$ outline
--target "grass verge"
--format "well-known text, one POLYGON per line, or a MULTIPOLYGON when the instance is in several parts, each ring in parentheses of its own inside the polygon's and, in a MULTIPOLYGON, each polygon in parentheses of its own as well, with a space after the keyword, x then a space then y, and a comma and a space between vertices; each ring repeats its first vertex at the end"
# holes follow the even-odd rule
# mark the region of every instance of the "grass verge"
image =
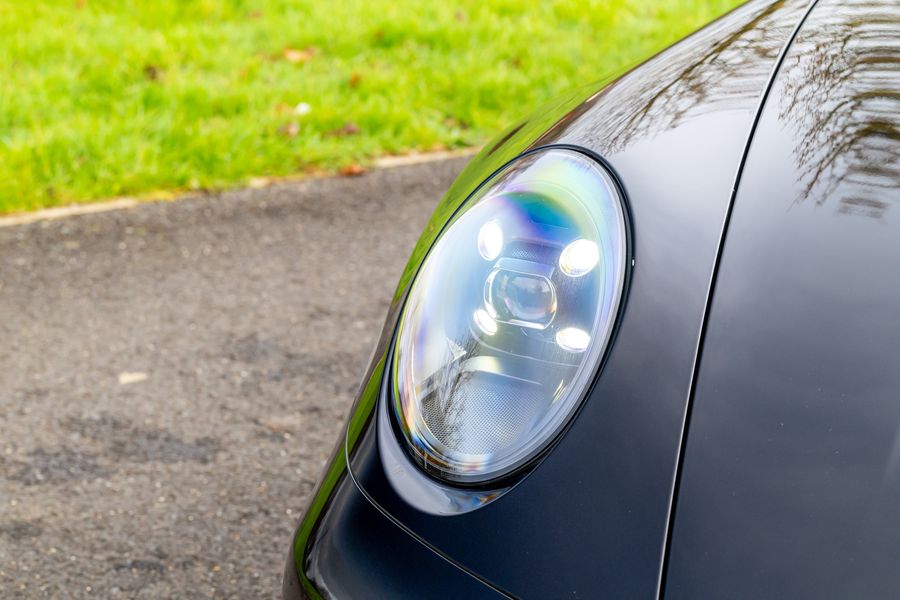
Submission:
POLYGON ((612 0, 582 1, 460 0, 450 3, 407 0, 339 0, 333 3, 272 0, 158 0, 136 3, 107 0, 0 0, 0 211, 5 213, 124 195, 144 195, 242 185, 257 176, 280 176, 318 170, 351 172, 361 163, 380 155, 477 145, 553 96, 622 69, 670 43, 737 4, 737 0, 612 0))

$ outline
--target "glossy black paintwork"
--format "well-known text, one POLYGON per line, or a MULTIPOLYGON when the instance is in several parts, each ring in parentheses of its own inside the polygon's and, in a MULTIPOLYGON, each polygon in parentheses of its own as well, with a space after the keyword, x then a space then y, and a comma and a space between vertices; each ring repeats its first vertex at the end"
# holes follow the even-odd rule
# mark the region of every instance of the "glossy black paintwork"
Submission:
POLYGON ((353 475, 370 499, 436 550, 511 594, 540 597, 655 597, 685 408, 710 278, 735 175, 759 101, 779 52, 805 9, 805 0, 751 3, 580 102, 573 97, 521 124, 472 162, 437 209, 406 269, 350 427, 349 450, 353 475), (567 434, 517 486, 488 505, 458 516, 438 516, 415 509, 408 500, 409 488, 389 482, 375 436, 394 434, 373 426, 387 350, 408 282, 442 226, 476 185, 507 160, 531 147, 557 143, 579 145, 605 156, 624 184, 634 223, 635 262, 628 302, 606 365, 567 434))
MULTIPOLYGON (((305 557, 305 574, 318 593, 328 598, 428 598, 445 597, 450 589, 454 597, 500 600, 504 597, 427 549, 391 522, 366 500, 349 478, 345 476, 336 485, 328 509, 324 512, 309 545, 309 550, 305 557)), ((297 600, 304 597, 292 555, 286 568, 283 598, 297 600)))
POLYGON ((900 598, 900 5, 894 0, 820 0, 792 45, 767 101, 751 146, 725 242, 703 347, 683 462, 665 589, 666 598, 900 598))

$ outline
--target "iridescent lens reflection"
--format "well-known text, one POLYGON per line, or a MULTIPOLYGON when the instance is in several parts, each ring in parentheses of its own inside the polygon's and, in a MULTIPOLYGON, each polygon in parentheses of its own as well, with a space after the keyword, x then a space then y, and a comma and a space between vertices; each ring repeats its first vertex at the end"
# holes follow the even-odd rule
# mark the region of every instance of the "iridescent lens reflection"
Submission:
POLYGON ((508 474, 536 455, 563 426, 577 406, 598 365, 607 344, 620 301, 626 268, 626 231, 622 203, 610 175, 593 159, 572 150, 550 149, 527 155, 506 168, 465 203, 431 249, 412 285, 402 314, 393 355, 394 410, 414 458, 428 470, 453 481, 480 482, 508 474))

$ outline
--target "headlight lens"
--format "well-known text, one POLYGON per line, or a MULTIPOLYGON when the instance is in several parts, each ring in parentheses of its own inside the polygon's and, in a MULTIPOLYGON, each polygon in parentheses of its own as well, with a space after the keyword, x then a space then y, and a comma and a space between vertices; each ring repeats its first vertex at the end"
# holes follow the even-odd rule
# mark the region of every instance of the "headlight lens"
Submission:
POLYGON ((530 153, 505 167, 467 200, 438 238, 413 281, 401 318, 393 352, 392 384, 394 413, 412 454, 426 470, 452 481, 476 483, 507 475, 537 455, 566 424, 585 394, 609 341, 623 291, 627 256, 626 223, 622 200, 610 175, 598 162, 575 150, 552 148, 530 153))

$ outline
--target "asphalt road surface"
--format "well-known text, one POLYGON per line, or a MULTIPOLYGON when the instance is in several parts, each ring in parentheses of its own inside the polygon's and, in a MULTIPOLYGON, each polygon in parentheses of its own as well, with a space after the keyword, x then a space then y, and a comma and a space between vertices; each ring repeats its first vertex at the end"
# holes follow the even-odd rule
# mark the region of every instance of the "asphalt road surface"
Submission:
POLYGON ((3 597, 192 598, 276 598, 280 593, 282 570, 291 535, 338 434, 385 315, 395 282, 425 220, 466 159, 373 171, 360 177, 317 180, 0 229, 0 572, 0 593, 3 597))

